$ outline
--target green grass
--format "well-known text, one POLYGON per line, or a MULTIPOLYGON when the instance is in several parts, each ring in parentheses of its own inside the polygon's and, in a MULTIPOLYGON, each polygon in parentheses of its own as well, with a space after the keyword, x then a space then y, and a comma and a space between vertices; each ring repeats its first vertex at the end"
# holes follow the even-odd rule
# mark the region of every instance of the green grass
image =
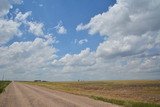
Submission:
POLYGON ((125 107, 160 107, 160 105, 153 103, 149 103, 139 102, 131 101, 123 100, 113 99, 109 99, 97 96, 90 96, 90 98, 94 98, 93 99, 102 101, 111 103, 124 106, 125 107))
POLYGON ((160 80, 124 80, 118 81, 92 81, 72 82, 26 82, 26 83, 34 85, 36 85, 52 89, 79 95, 87 96, 94 99, 112 103, 125 106, 126 107, 160 107, 160 80))
POLYGON ((8 86, 11 81, 0 81, 0 93, 2 93, 6 87, 7 86, 8 86))

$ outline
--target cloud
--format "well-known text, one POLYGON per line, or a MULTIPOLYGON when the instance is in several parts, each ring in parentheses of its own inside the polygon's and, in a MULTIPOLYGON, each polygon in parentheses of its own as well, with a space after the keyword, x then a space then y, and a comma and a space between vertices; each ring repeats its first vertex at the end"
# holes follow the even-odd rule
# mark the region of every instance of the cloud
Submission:
POLYGON ((12 38, 15 36, 21 35, 21 30, 20 32, 19 28, 21 24, 21 23, 16 22, 12 20, 10 20, 0 19, 0 44, 6 43, 7 42, 12 38))
POLYGON ((27 18, 31 15, 31 11, 23 13, 16 10, 15 14, 16 15, 10 18, 5 16, 6 15, 10 12, 9 10, 11 9, 13 4, 22 4, 21 0, 10 0, 12 1, 5 0, 1 0, 0 2, 0 60, 0 74, 5 73, 7 78, 8 79, 12 80, 13 79, 19 79, 23 80, 28 79, 33 79, 37 77, 39 77, 40 74, 44 74, 44 71, 51 71, 50 68, 52 68, 52 61, 58 56, 54 53, 56 53, 57 49, 53 47, 53 44, 57 42, 55 38, 52 34, 44 34, 43 29, 44 25, 41 23, 30 21, 27 18), (31 41, 19 42, 14 41, 10 44, 6 44, 7 42, 16 36, 23 36, 22 30, 23 32, 27 29, 22 27, 24 26, 29 26, 29 27, 28 31, 39 37, 36 37, 35 40, 31 41), (3 6, 1 6, 2 2, 3 6))
MULTIPOLYGON (((96 63, 88 69, 80 68, 82 72, 83 71, 91 73, 90 70, 92 70, 92 74, 96 75, 99 77, 106 79, 105 76, 110 75, 111 79, 116 78, 121 79, 119 78, 126 79, 124 78, 130 79, 141 78, 150 78, 154 79, 158 78, 155 74, 159 74, 160 66, 155 64, 158 63, 159 65, 160 51, 160 15, 159 10, 160 12, 160 6, 159 8, 160 2, 158 1, 143 0, 139 1, 129 0, 131 1, 123 0, 117 0, 117 3, 110 7, 108 11, 101 14, 95 15, 97 16, 92 17, 88 24, 84 24, 82 23, 77 26, 76 30, 79 31, 84 30, 88 30, 88 33, 92 35, 97 33, 108 38, 101 43, 100 43, 95 52, 93 52, 93 57, 96 63), (118 76, 113 75, 119 73, 118 76), (126 75, 126 77, 123 76, 126 75)), ((89 74, 82 73, 86 75, 91 75, 89 74)))
POLYGON ((86 39, 82 39, 77 42, 81 45, 88 42, 88 40, 86 39))
POLYGON ((0 0, 0 17, 2 17, 7 14, 12 7, 12 4, 20 4, 24 1, 20 0, 0 0))
POLYGON ((0 74, 5 73, 7 78, 12 80, 13 79, 33 79, 40 76, 38 75, 44 72, 49 71, 48 69, 52 68, 52 61, 57 57, 55 53, 56 53, 57 49, 53 47, 53 44, 57 42, 55 38, 52 34, 45 34, 43 33, 43 29, 44 25, 41 23, 28 21, 27 17, 31 16, 31 11, 24 13, 16 11, 15 17, 8 18, 10 17, 5 17, 9 12, 9 11, 12 7, 13 4, 20 4, 23 2, 20 0, 9 0, 11 1, 5 0, 1 0, 0 3, 0 60, 0 74), (13 43, 11 44, 6 44, 7 42, 16 36, 23 36, 22 30, 26 30, 26 28, 19 28, 22 26, 26 26, 28 25, 29 27, 29 32, 30 32, 37 36, 42 36, 43 34, 43 37, 36 37, 35 40, 31 41, 19 42, 13 41, 13 43))
POLYGON ((81 45, 88 42, 88 39, 80 39, 82 40, 75 39, 74 42, 76 44, 80 44, 81 45))
POLYGON ((76 31, 79 31, 88 29, 88 27, 87 27, 81 23, 82 24, 80 24, 76 27, 76 31))
MULTIPOLYGON (((55 38, 52 34, 45 34, 43 30, 45 30, 43 24, 35 21, 28 21, 28 17, 32 14, 29 12, 23 13, 19 11, 15 18, 9 19, 2 18, 2 15, 7 15, 9 7, 2 8, 6 11, 0 11, 1 16, 0 21, 0 39, 2 44, 17 35, 21 32, 19 28, 22 24, 27 24, 29 27, 28 31, 37 37, 32 41, 14 42, 10 45, 6 46, 4 45, 0 46, 0 73, 5 72, 8 79, 21 79, 25 80, 44 79, 49 80, 76 80, 80 79, 85 80, 99 79, 97 80, 112 79, 159 79, 160 72, 160 24, 159 1, 143 0, 139 1, 129 0, 118 0, 116 4, 109 8, 109 10, 101 14, 95 16, 86 24, 82 23, 76 27, 76 31, 87 30, 89 34, 93 35, 97 33, 107 38, 101 43, 99 45, 95 51, 93 51, 89 48, 80 51, 80 53, 74 54, 67 54, 62 57, 61 58, 57 57, 57 50, 53 44, 57 42, 55 38)), ((56 27, 57 33, 64 34, 68 32, 63 25, 64 24, 60 21, 56 27)), ((85 39, 79 40, 79 42, 76 38, 74 42, 82 44, 87 42, 89 40, 85 39)))
POLYGON ((23 0, 12 0, 10 1, 14 4, 22 4, 23 2, 23 0))
POLYGON ((43 28, 44 30, 44 26, 43 23, 33 22, 27 22, 27 23, 29 27, 29 32, 32 33, 37 36, 41 36, 44 35, 43 28))
POLYGON ((40 71, 44 71, 44 68, 48 67, 49 68, 51 64, 51 61, 56 57, 55 54, 56 50, 53 46, 52 48, 53 39, 50 37, 49 37, 45 39, 40 38, 36 38, 34 41, 20 42, 15 42, 8 47, 7 46, 1 47, 0 48, 1 53, 0 54, 0 62, 1 68, 0 66, 1 71, 5 71, 8 75, 10 77, 14 76, 14 74, 19 75, 23 74, 23 77, 18 77, 21 79, 25 78, 25 76, 28 76, 28 78, 33 75, 33 77, 37 74, 34 74, 40 71), (27 74, 29 75, 26 75, 27 74))
MULTIPOLYGON (((71 74, 76 72, 80 74, 81 74, 81 73, 83 70, 86 71, 85 69, 89 69, 87 68, 93 66, 96 62, 93 56, 94 56, 94 53, 89 50, 91 49, 87 48, 84 50, 83 50, 78 54, 72 54, 74 55, 67 54, 63 57, 58 60, 57 59, 52 62, 52 63, 54 67, 54 68, 58 68, 56 69, 62 72, 59 72, 61 75, 62 76, 66 74, 67 73, 69 73, 69 75, 73 75, 71 74)), ((73 79, 73 77, 70 77, 70 79, 73 79)), ((69 79, 68 77, 67 79, 69 79)))
POLYGON ((104 57, 109 56, 113 57, 118 56, 124 56, 132 55, 141 54, 146 51, 152 49, 152 50, 157 49, 157 44, 156 42, 160 35, 159 33, 160 29, 160 12, 159 14, 160 9, 159 4, 160 6, 160 2, 158 1, 143 0, 139 1, 129 0, 131 1, 123 0, 117 0, 117 3, 110 7, 108 11, 101 14, 99 14, 93 17, 88 24, 79 24, 76 29, 77 31, 84 30, 88 30, 89 34, 94 35, 92 34, 98 33, 103 36, 107 36, 109 38, 108 39, 99 45, 97 49, 97 54, 104 57))
MULTIPOLYGON (((110 38, 99 45, 96 52, 97 52, 97 55, 103 57, 113 57, 120 56, 122 57, 135 55, 139 54, 143 54, 145 52, 149 52, 151 50, 158 48, 160 48, 157 44, 159 44, 160 43, 156 42, 160 35, 160 33, 158 32, 154 33, 156 32, 146 32, 146 33, 140 36, 136 36, 132 35, 121 37, 123 36, 120 36, 116 38, 110 38)), ((154 53, 157 54, 157 52, 154 53)))
POLYGON ((120 35, 139 35, 143 34, 148 31, 155 31, 160 29, 160 25, 159 27, 160 21, 160 17, 159 19, 160 14, 159 12, 160 8, 160 6, 159 8, 160 2, 158 1, 146 0, 136 1, 132 0, 128 1, 124 0, 117 0, 117 3, 111 7, 110 7, 108 11, 101 14, 99 14, 93 17, 88 24, 81 24, 77 26, 77 30, 83 30, 88 29, 90 34, 100 33, 100 35, 111 36, 119 34, 120 35))
POLYGON ((143 58, 141 57, 135 57, 137 56, 132 57, 128 56, 124 57, 120 57, 110 58, 106 59, 101 57, 97 57, 95 52, 91 52, 89 48, 83 50, 78 54, 72 54, 74 55, 66 54, 65 56, 58 60, 57 59, 52 62, 53 65, 56 70, 61 71, 59 76, 62 77, 65 75, 70 76, 64 79, 67 80, 74 80, 80 79, 85 80, 96 79, 100 80, 107 79, 144 79, 148 78, 153 79, 158 79, 159 77, 155 75, 159 74, 159 68, 160 70, 159 62, 160 56, 151 56, 143 58))
POLYGON ((5 15, 10 11, 8 10, 12 7, 8 0, 1 0, 0 3, 0 17, 5 15))
POLYGON ((59 60, 59 62, 65 65, 80 66, 87 66, 91 65, 95 63, 92 58, 91 55, 93 54, 91 53, 89 48, 85 48, 87 49, 81 51, 79 54, 75 54, 73 55, 67 54, 59 60))
POLYGON ((23 14, 22 12, 20 12, 18 13, 15 18, 16 21, 26 21, 26 20, 30 15, 31 17, 31 13, 33 12, 29 11, 23 14))
POLYGON ((44 24, 40 22, 32 21, 30 21, 27 19, 30 15, 31 17, 32 11, 29 11, 24 13, 20 12, 17 13, 15 18, 14 19, 15 21, 20 23, 24 25, 24 26, 28 26, 29 27, 28 32, 29 32, 35 35, 36 36, 40 36, 44 35, 44 31, 43 33, 44 28, 44 24))
POLYGON ((9 11, 12 7, 13 4, 20 4, 23 2, 20 0, 1 0, 0 3, 0 45, 7 43, 7 42, 15 36, 19 36, 23 34, 22 33, 20 29, 19 29, 22 24, 22 19, 26 18, 30 15, 26 15, 30 13, 27 13, 23 14, 20 12, 16 17, 16 21, 15 19, 11 18, 5 17, 9 12, 9 11), (17 20, 18 19, 19 17, 19 20, 17 20))
POLYGON ((58 34, 66 34, 67 33, 67 29, 63 26, 63 22, 61 21, 60 21, 57 26, 54 27, 56 30, 58 34))

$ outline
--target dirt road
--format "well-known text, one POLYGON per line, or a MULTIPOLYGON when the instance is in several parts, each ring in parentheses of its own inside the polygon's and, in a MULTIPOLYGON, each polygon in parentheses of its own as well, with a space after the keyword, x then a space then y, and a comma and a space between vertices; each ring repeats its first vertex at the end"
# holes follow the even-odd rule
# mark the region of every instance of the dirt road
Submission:
POLYGON ((119 106, 95 100, 85 97, 71 94, 48 89, 36 86, 28 85, 20 83, 12 82, 6 89, 6 91, 0 95, 0 107, 117 107, 119 106))

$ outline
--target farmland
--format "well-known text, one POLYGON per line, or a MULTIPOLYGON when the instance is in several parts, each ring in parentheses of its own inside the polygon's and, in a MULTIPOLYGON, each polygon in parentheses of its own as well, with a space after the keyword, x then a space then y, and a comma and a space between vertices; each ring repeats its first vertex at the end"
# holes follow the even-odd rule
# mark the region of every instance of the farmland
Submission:
POLYGON ((0 93, 2 93, 6 87, 7 86, 9 85, 10 81, 0 81, 0 93))
POLYGON ((74 94, 85 96, 87 96, 91 98, 117 104, 126 106, 126 107, 130 106, 135 107, 143 107, 141 106, 150 107, 160 107, 160 80, 124 80, 118 81, 92 81, 72 82, 26 82, 24 83, 41 86, 55 90, 57 90, 74 94))

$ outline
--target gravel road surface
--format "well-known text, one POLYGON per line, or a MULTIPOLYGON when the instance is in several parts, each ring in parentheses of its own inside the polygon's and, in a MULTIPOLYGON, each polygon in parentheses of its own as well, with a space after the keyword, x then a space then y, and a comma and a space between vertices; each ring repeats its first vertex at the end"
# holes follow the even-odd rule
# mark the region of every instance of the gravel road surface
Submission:
POLYGON ((53 90, 41 87, 35 86, 30 85, 21 83, 13 82, 12 82, 0 96, 0 107, 119 107, 119 106, 104 102, 91 99, 87 97, 75 95, 63 92, 53 90))

